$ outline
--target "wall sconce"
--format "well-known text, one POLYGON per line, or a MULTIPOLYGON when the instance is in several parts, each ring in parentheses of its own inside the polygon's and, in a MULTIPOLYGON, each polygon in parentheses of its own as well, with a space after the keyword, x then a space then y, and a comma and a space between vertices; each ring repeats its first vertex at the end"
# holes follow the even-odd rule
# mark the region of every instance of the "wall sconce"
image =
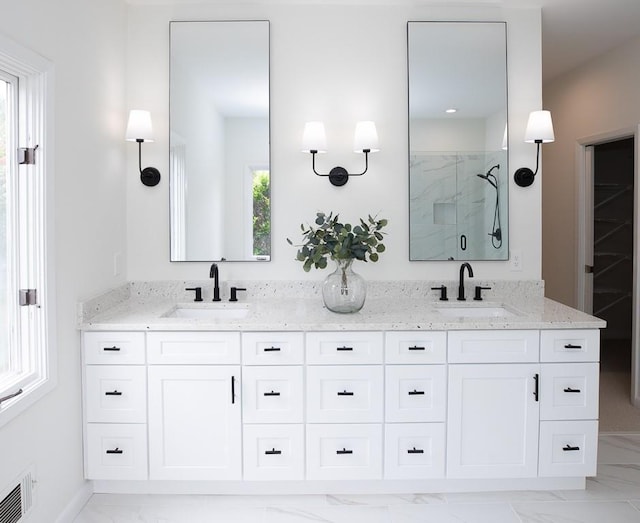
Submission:
POLYGON ((516 184, 521 187, 528 187, 533 183, 539 167, 540 144, 554 142, 555 139, 552 121, 550 112, 545 110, 535 111, 530 113, 525 134, 525 143, 537 143, 536 164, 536 169, 534 173, 530 168, 524 167, 517 169, 514 175, 514 179, 516 184))
POLYGON ((326 152, 326 136, 323 122, 315 121, 305 123, 303 138, 303 147, 302 152, 312 153, 312 167, 315 174, 319 176, 328 176, 330 183, 336 186, 342 186, 346 184, 350 176, 360 176, 366 173, 368 169, 368 154, 379 151, 378 146, 378 137, 375 123, 371 121, 363 121, 357 123, 354 137, 354 152, 359 153, 364 153, 365 157, 365 170, 359 173, 350 173, 342 167, 338 166, 332 168, 330 172, 326 174, 317 172, 315 166, 315 154, 326 152))
POLYGON ((159 170, 153 167, 146 167, 142 170, 141 163, 141 144, 144 142, 153 142, 153 132, 151 119, 149 111, 141 110, 130 110, 126 133, 126 141, 137 141, 139 149, 139 166, 141 182, 146 186, 156 186, 159 182, 161 177, 159 170))

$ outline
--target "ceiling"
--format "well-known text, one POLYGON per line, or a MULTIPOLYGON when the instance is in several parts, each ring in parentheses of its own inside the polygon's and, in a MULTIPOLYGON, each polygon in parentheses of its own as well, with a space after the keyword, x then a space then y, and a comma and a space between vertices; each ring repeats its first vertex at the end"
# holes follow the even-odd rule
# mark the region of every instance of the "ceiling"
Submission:
POLYGON ((291 4, 376 5, 443 6, 538 7, 542 7, 543 81, 547 82, 562 73, 582 64, 591 59, 612 49, 630 39, 640 35, 640 0, 234 0, 125 0, 132 4, 212 4, 225 5, 256 4, 291 4))

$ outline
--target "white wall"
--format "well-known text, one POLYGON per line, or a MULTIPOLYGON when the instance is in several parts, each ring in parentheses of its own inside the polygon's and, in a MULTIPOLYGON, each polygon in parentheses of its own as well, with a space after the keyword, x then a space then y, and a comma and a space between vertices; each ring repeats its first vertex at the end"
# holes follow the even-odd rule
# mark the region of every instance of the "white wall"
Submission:
POLYGON ((640 37, 554 80, 544 88, 544 105, 552 112, 556 141, 543 147, 545 174, 543 178, 543 215, 544 233, 543 256, 543 275, 546 282, 547 295, 571 306, 576 304, 576 285, 577 269, 576 264, 577 232, 576 223, 577 203, 576 198, 577 188, 575 166, 576 143, 583 139, 603 134, 636 129, 640 121, 640 45, 640 37))
MULTIPOLYGON (((168 160, 168 24, 169 20, 264 19, 271 20, 271 137, 273 225, 272 262, 259 264, 225 263, 221 268, 221 279, 254 279, 325 278, 324 270, 305 274, 285 238, 299 239, 299 224, 311 220, 318 210, 339 212, 348 222, 372 213, 389 219, 387 251, 377 264, 360 264, 356 270, 369 279, 453 279, 457 276, 458 262, 408 262, 408 188, 406 23, 410 20, 506 20, 508 27, 509 115, 511 135, 510 172, 523 165, 534 167, 536 147, 522 143, 528 112, 541 108, 540 10, 530 9, 419 7, 391 5, 347 6, 325 5, 266 5, 217 7, 200 5, 164 6, 135 5, 129 8, 128 67, 128 106, 144 106, 152 111, 159 140, 145 148, 145 163, 161 168, 163 179, 157 188, 144 188, 134 176, 127 177, 128 219, 128 279, 182 279, 207 277, 208 263, 169 263, 168 160), (311 157, 300 152, 302 128, 307 120, 324 120, 327 132, 329 152, 318 159, 318 169, 325 171, 338 164, 354 172, 362 169, 363 157, 351 152, 354 127, 357 120, 373 119, 377 122, 381 151, 371 156, 369 173, 350 180, 346 186, 338 189, 311 172, 311 157)), ((525 189, 510 184, 510 246, 520 251, 524 263, 522 272, 510 272, 508 262, 476 262, 477 277, 501 279, 539 279, 541 275, 541 184, 525 189)), ((130 149, 127 165, 129 169, 136 164, 135 152, 130 149)))
POLYGON ((82 460, 79 333, 76 329, 76 302, 123 282, 125 266, 119 276, 113 276, 113 253, 125 254, 125 170, 135 170, 134 164, 125 166, 123 133, 125 128, 124 73, 125 7, 119 0, 70 0, 52 2, 48 0, 0 0, 0 33, 42 55, 55 65, 55 223, 50 224, 55 235, 56 298, 58 375, 56 388, 44 398, 0 429, 0 491, 28 465, 35 464, 37 485, 33 522, 53 522, 83 485, 82 460))

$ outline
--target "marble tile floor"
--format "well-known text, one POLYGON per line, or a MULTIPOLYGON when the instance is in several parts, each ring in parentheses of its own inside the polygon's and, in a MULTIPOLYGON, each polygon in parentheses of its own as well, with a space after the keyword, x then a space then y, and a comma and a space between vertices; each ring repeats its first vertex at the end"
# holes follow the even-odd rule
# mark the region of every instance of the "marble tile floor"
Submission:
POLYGON ((640 523, 640 433, 601 435, 599 441, 599 464, 597 477, 588 479, 586 491, 516 492, 388 495, 346 495, 342 496, 320 495, 286 496, 155 496, 94 494, 74 523, 354 523, 640 523))

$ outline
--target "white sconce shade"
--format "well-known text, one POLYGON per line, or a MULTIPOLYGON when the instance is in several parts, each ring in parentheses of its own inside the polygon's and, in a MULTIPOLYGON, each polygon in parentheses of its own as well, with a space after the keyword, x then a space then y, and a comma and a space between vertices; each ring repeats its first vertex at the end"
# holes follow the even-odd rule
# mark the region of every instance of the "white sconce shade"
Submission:
POLYGON ((326 136, 323 122, 317 121, 306 122, 304 129, 302 143, 302 151, 307 153, 314 151, 321 153, 326 152, 326 136))
POLYGON ((370 152, 379 152, 378 137, 375 123, 372 121, 361 121, 356 124, 356 127, 354 137, 354 152, 363 153, 366 149, 370 152))
POLYGON ((130 110, 126 133, 126 141, 136 141, 141 140, 147 142, 153 142, 153 129, 151 119, 150 112, 145 110, 130 110))
POLYGON ((554 142, 555 139, 551 115, 549 111, 545 110, 535 111, 530 113, 525 133, 525 137, 524 141, 528 143, 547 143, 554 142))

